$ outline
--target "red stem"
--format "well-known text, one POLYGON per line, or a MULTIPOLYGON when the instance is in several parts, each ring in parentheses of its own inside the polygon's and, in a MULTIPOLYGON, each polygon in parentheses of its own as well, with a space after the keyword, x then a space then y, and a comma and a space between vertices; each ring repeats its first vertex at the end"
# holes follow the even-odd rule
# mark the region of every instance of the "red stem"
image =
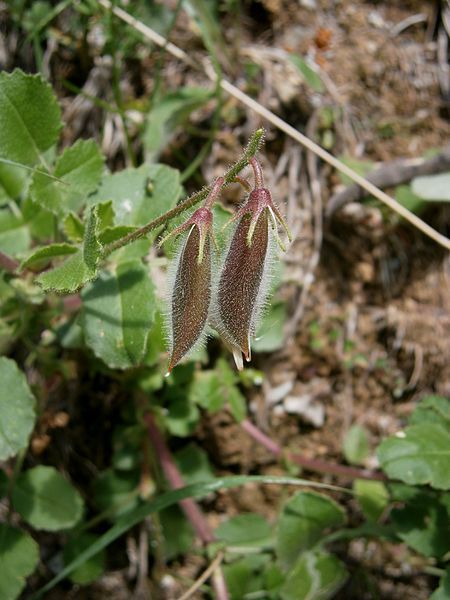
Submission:
MULTIPOLYGON (((177 466, 151 413, 147 413, 144 417, 150 438, 160 462, 162 469, 169 484, 172 489, 183 488, 185 484, 177 466)), ((205 545, 214 541, 214 536, 206 520, 197 503, 191 497, 180 501, 180 506, 191 523, 197 535, 205 545)), ((215 589, 215 593, 217 600, 228 600, 229 596, 221 570, 217 569, 212 579, 212 583, 215 589)))
POLYGON ((259 189, 264 187, 264 182, 263 173, 261 165, 258 160, 254 157, 252 157, 249 161, 249 163, 253 169, 254 173, 255 181, 255 188, 259 189))
POLYGON ((206 208, 211 209, 213 205, 216 200, 219 193, 221 189, 224 184, 224 178, 222 177, 218 177, 215 181, 215 182, 205 201, 204 206, 206 208))
POLYGON ((277 457, 286 456, 287 459, 299 465, 309 471, 331 474, 340 477, 345 477, 351 479, 360 479, 386 481, 389 479, 382 473, 363 469, 359 469, 325 461, 305 458, 297 454, 289 452, 285 453, 281 447, 268 436, 247 419, 244 419, 240 424, 243 429, 255 440, 277 457))
POLYGON ((18 268, 20 263, 6 254, 0 251, 0 268, 2 268, 6 271, 12 273, 18 268))

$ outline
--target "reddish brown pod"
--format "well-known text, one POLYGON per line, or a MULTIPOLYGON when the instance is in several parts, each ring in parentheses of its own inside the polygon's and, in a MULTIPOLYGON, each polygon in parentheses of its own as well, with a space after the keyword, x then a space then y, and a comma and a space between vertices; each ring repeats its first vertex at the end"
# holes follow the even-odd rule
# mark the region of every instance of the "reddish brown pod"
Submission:
POLYGON ((270 267, 271 243, 271 224, 276 237, 281 246, 276 230, 277 221, 283 225, 290 236, 284 221, 273 201, 269 190, 264 185, 262 170, 258 161, 253 157, 249 162, 254 170, 255 188, 251 191, 247 201, 238 211, 232 220, 238 221, 224 262, 217 289, 215 325, 232 351, 238 368, 242 369, 242 353, 248 362, 251 358, 251 338, 255 333, 257 322, 267 297, 267 285, 270 267))
POLYGON ((223 178, 218 178, 215 183, 203 207, 194 212, 186 222, 169 234, 161 243, 169 237, 188 231, 186 239, 181 245, 176 261, 175 274, 170 295, 170 312, 169 323, 171 348, 167 376, 174 367, 195 345, 201 338, 207 324, 211 302, 212 241, 213 234, 212 230, 213 216, 211 207, 223 184, 223 178))

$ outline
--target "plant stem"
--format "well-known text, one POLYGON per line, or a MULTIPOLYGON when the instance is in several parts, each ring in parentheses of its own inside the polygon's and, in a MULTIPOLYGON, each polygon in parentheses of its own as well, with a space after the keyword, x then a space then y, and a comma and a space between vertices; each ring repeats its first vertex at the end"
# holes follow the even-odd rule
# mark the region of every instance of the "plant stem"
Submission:
POLYGON ((315 459, 309 459, 294 453, 284 451, 279 445, 247 419, 244 419, 240 424, 243 429, 256 441, 262 445, 273 454, 278 457, 284 456, 289 460, 301 466, 306 470, 315 472, 331 474, 337 477, 343 477, 351 479, 360 479, 384 481, 388 481, 388 478, 382 473, 364 469, 360 469, 343 465, 315 459))
MULTIPOLYGON (((206 187, 192 195, 172 209, 142 227, 115 241, 107 245, 103 250, 102 257, 105 258, 114 251, 146 236, 148 233, 206 198, 212 189, 212 184, 206 187)), ((235 163, 224 175, 224 186, 232 183, 236 176, 248 165, 250 160, 258 151, 263 141, 264 133, 264 129, 257 129, 251 137, 245 150, 240 160, 235 163)))
MULTIPOLYGON (((178 489, 184 487, 184 481, 157 425, 152 414, 148 412, 144 417, 150 438, 160 462, 163 471, 172 489, 178 489)), ((204 544, 208 544, 214 541, 214 537, 210 528, 197 503, 191 497, 180 501, 180 506, 191 523, 196 533, 204 544)), ((214 573, 212 581, 214 587, 217 600, 228 600, 229 597, 223 575, 219 568, 214 573)))
POLYGON ((1 268, 10 273, 12 273, 16 271, 19 266, 20 263, 6 254, 0 251, 0 268, 1 268))

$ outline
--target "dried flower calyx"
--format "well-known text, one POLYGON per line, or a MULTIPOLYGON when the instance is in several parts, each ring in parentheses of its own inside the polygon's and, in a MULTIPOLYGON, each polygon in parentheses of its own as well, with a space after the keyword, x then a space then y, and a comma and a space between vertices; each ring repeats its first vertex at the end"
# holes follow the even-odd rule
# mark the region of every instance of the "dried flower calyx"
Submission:
POLYGON ((170 296, 170 340, 171 348, 169 364, 167 374, 171 372, 174 367, 194 346, 200 339, 205 329, 208 319, 211 302, 211 277, 213 230, 213 216, 211 208, 224 182, 223 178, 218 178, 205 202, 204 206, 195 211, 187 221, 175 229, 159 243, 163 244, 170 237, 188 232, 186 238, 180 247, 176 261, 175 275, 170 296))
POLYGON ((270 192, 264 185, 262 170, 258 161, 253 157, 250 161, 255 177, 255 186, 244 205, 238 210, 232 221, 238 221, 223 266, 219 281, 217 293, 214 324, 232 351, 238 368, 242 368, 242 353, 248 362, 251 358, 250 338, 255 332, 256 326, 267 296, 267 282, 270 265, 271 246, 270 242, 271 224, 279 245, 284 249, 277 232, 277 220, 285 229, 290 240, 290 233, 277 207, 273 202, 270 192))

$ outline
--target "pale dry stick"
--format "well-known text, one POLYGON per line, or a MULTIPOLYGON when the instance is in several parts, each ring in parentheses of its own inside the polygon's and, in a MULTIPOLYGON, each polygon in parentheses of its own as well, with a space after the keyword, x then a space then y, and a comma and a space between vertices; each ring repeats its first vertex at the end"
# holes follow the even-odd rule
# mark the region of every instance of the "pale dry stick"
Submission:
MULTIPOLYGON (((359 174, 336 158, 306 136, 287 123, 271 111, 253 99, 227 80, 222 78, 219 83, 222 89, 268 121, 277 128, 285 133, 366 190, 370 194, 388 206, 394 211, 426 235, 445 248, 450 251, 450 240, 438 232, 387 194, 372 184, 359 174)), ((198 64, 191 59, 188 54, 143 23, 119 7, 114 7, 109 0, 98 0, 103 7, 110 10, 118 17, 138 31, 146 38, 167 50, 171 54, 194 68, 198 69, 198 64)), ((204 72, 211 81, 216 83, 217 76, 210 64, 203 64, 204 72)))
POLYGON ((223 560, 224 556, 224 552, 219 552, 216 557, 209 566, 200 576, 194 583, 178 600, 187 600, 192 597, 195 592, 214 574, 220 565, 223 560))

